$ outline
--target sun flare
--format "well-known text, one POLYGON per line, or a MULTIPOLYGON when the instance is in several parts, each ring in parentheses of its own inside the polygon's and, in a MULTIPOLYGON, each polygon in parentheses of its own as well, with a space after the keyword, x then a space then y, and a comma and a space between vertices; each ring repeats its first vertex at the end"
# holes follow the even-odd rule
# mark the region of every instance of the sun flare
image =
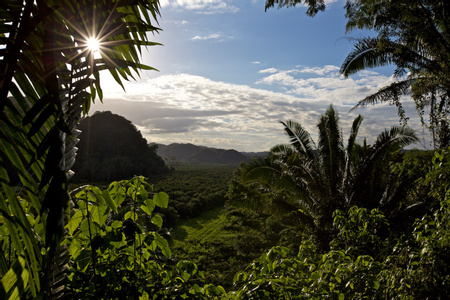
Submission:
POLYGON ((100 50, 100 44, 98 39, 94 38, 89 38, 86 42, 87 48, 92 52, 96 52, 100 50))

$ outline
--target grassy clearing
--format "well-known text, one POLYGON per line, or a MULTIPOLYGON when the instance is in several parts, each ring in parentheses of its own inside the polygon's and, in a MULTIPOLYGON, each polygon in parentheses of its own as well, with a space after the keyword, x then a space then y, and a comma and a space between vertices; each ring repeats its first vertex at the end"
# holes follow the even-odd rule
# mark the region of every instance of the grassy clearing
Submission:
POLYGON ((235 235, 229 231, 224 230, 223 225, 227 222, 224 207, 219 207, 205 213, 198 217, 181 221, 178 225, 173 228, 172 233, 172 237, 174 238, 175 246, 179 246, 189 241, 195 240, 201 242, 211 242, 218 239, 223 241, 225 239, 231 238, 235 235))

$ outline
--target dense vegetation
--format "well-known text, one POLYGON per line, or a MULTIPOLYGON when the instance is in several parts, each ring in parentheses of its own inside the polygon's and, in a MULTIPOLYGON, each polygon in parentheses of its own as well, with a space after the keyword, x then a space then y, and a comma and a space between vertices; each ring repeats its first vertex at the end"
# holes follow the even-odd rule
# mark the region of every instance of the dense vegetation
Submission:
MULTIPOLYGON (((218 219, 203 223, 210 227, 193 233, 193 239, 184 241, 181 229, 188 224, 185 220, 174 233, 179 239, 171 250, 163 218, 169 219, 169 196, 140 177, 113 182, 105 188, 83 186, 69 192, 68 181, 72 174, 77 133, 75 126, 83 111, 87 113, 91 101, 102 94, 99 81, 99 70, 108 69, 119 84, 139 69, 152 69, 139 63, 140 46, 154 45, 147 40, 147 32, 159 30, 150 23, 158 14, 158 1, 129 0, 125 1, 6 1, 0 6, 1 30, 0 185, 0 299, 124 299, 418 299, 447 299, 450 292, 450 151, 448 144, 448 80, 450 4, 442 0, 418 1, 347 1, 348 28, 373 28, 380 36, 363 40, 345 62, 343 73, 348 74, 370 67, 394 63, 397 67, 396 75, 408 74, 405 79, 369 97, 362 104, 391 101, 401 109, 400 95, 410 91, 423 117, 423 108, 430 108, 430 128, 439 151, 401 153, 401 147, 416 139, 406 127, 396 127, 382 133, 373 146, 354 144, 361 118, 355 120, 348 141, 344 146, 336 111, 331 106, 318 121, 319 139, 316 145, 299 124, 291 121, 283 124, 291 144, 275 146, 265 159, 258 159, 241 167, 229 187, 225 212, 209 212, 218 219), (107 44, 100 60, 84 48, 87 28, 100 28, 93 21, 101 23, 107 44), (229 273, 211 272, 210 267, 219 270, 220 259, 223 267, 236 272, 231 286, 229 273), (189 245, 186 252, 174 256, 173 249, 184 251, 181 242, 189 245), (224 243, 208 239, 216 234, 224 243), (263 254, 248 265, 243 265, 258 255, 263 254), (204 267, 207 273, 201 271, 195 262, 204 267)), ((191 173, 178 181, 158 181, 175 199, 172 211, 187 218, 222 204, 226 177, 216 176, 222 183, 216 190, 214 181, 198 179, 199 194, 192 192, 191 173), (178 194, 169 187, 182 183, 187 189, 178 194), (203 193, 215 196, 208 199, 203 193)), ((306 3, 312 16, 325 8, 324 0, 267 0, 266 9, 277 3, 283 6, 306 3)), ((202 175, 214 177, 209 171, 202 175)))
POLYGON ((200 270, 204 271, 206 281, 211 284, 223 286, 227 290, 231 289, 233 285, 233 279, 236 273, 243 270, 243 266, 247 266, 252 260, 260 256, 270 246, 265 241, 262 233, 261 218, 254 213, 233 208, 219 207, 207 212, 196 218, 180 221, 179 225, 175 226, 171 232, 173 240, 173 258, 175 261, 184 260, 188 260, 196 264, 200 270))
POLYGON ((73 167, 75 174, 73 180, 79 182, 110 182, 114 180, 128 179, 136 175, 148 176, 168 173, 169 169, 165 165, 164 161, 156 154, 157 146, 149 146, 146 140, 131 122, 123 117, 107 111, 105 112, 97 112, 82 119, 77 128, 82 132, 79 136, 80 141, 78 145, 77 159, 73 167))
POLYGON ((379 134, 374 145, 359 145, 356 141, 359 128, 363 120, 361 114, 354 120, 346 148, 344 144, 338 114, 331 105, 324 114, 320 116, 318 124, 318 142, 314 143, 310 135, 299 123, 292 121, 282 122, 286 134, 290 143, 277 145, 273 147, 266 158, 256 158, 251 162, 242 166, 241 180, 243 184, 257 184, 260 190, 266 189, 279 196, 247 199, 234 196, 234 203, 259 210, 273 210, 291 213, 296 212, 295 218, 301 220, 301 224, 307 232, 315 238, 319 247, 323 250, 328 249, 332 237, 330 228, 332 220, 331 216, 336 209, 346 210, 355 205, 371 209, 378 208, 388 212, 400 206, 397 186, 401 184, 398 177, 384 176, 389 173, 388 167, 389 155, 418 140, 410 128, 395 126, 379 134), (256 204, 251 202, 260 200, 256 204))
POLYGON ((158 149, 157 153, 171 166, 175 166, 180 164, 201 165, 231 165, 238 166, 241 162, 248 161, 250 158, 251 154, 241 153, 235 150, 227 150, 189 144, 173 143, 169 145, 158 144, 158 149))
POLYGON ((168 208, 158 211, 164 216, 165 225, 169 227, 175 225, 180 218, 184 219, 196 217, 209 210, 219 206, 223 207, 225 203, 225 197, 228 187, 228 183, 232 176, 234 167, 226 166, 201 166, 183 165, 177 167, 170 175, 152 177, 155 186, 155 190, 165 192, 169 195, 170 199, 168 208))

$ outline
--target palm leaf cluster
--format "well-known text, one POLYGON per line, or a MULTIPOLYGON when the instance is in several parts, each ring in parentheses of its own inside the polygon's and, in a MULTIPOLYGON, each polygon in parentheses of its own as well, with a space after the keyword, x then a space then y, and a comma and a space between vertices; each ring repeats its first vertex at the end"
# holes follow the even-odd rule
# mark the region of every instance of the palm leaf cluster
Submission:
POLYGON ((354 120, 346 147, 344 145, 338 114, 331 105, 320 118, 317 125, 318 131, 318 140, 316 144, 310 135, 301 124, 293 121, 282 122, 285 133, 289 140, 289 144, 281 144, 273 147, 265 158, 258 158, 242 166, 241 181, 245 183, 257 182, 274 191, 288 191, 290 196, 287 200, 297 208, 299 218, 307 221, 319 237, 323 239, 322 246, 327 247, 329 240, 327 236, 332 219, 332 213, 337 209, 346 210, 352 206, 356 205, 367 208, 382 208, 390 203, 395 196, 395 188, 386 172, 386 161, 391 153, 417 141, 417 138, 412 130, 407 127, 395 126, 380 133, 372 146, 365 144, 360 146, 356 141, 358 131, 363 119, 361 114, 354 120))
POLYGON ((0 287, 0 298, 37 297, 57 297, 55 285, 54 266, 58 269, 58 262, 63 254, 59 250, 59 244, 64 234, 64 221, 69 205, 68 180, 72 174, 70 170, 75 160, 78 131, 76 125, 81 115, 89 110, 90 105, 97 96, 102 99, 99 72, 107 69, 118 83, 135 77, 139 69, 153 69, 139 63, 141 47, 156 44, 148 40, 147 33, 159 31, 152 23, 159 14, 158 0, 81 0, 77 1, 55 0, 17 0, 12 1, 0 1, 0 156, 1 161, 0 174, 0 223, 1 227, 0 244, 0 273, 2 280, 0 287), (99 53, 88 50, 87 45, 88 38, 96 38, 101 45, 99 53))
POLYGON ((378 33, 376 37, 369 37, 361 39, 355 44, 354 49, 347 57, 341 67, 340 72, 347 77, 364 69, 388 65, 396 65, 394 75, 398 80, 361 100, 355 107, 362 106, 383 102, 394 104, 398 107, 400 117, 406 122, 405 113, 401 103, 401 95, 411 95, 414 100, 423 124, 427 124, 433 136, 435 146, 446 147, 450 144, 449 122, 448 117, 450 110, 450 80, 448 76, 450 69, 450 2, 443 0, 421 1, 417 0, 385 1, 363 0, 365 1, 348 1, 346 6, 348 19, 347 30, 362 29, 374 30, 378 33), (429 111, 429 121, 424 119, 425 113, 429 111))
POLYGON ((265 6, 265 10, 266 10, 275 6, 275 4, 278 4, 278 8, 287 7, 294 7, 297 5, 306 4, 308 7, 306 14, 310 16, 314 16, 320 11, 324 11, 325 9, 325 1, 323 0, 266 0, 265 6))

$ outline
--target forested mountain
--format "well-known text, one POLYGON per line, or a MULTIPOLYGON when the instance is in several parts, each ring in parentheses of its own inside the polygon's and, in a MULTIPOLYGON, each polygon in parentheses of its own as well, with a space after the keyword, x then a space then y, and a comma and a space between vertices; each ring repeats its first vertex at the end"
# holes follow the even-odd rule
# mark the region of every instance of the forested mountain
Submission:
POLYGON ((78 127, 81 130, 79 148, 76 162, 73 168, 75 172, 74 180, 94 182, 107 181, 129 178, 135 175, 140 175, 147 176, 167 173, 168 169, 161 157, 157 156, 157 145, 149 146, 146 140, 131 122, 123 117, 106 111, 104 112, 97 112, 93 115, 85 118, 81 121, 78 127))
POLYGON ((170 163, 174 163, 178 162, 192 164, 217 164, 238 165, 242 162, 248 161, 253 157, 261 153, 249 153, 239 152, 235 150, 229 150, 213 148, 203 146, 199 146, 187 143, 188 144, 174 143, 169 145, 157 144, 157 154, 170 163))

